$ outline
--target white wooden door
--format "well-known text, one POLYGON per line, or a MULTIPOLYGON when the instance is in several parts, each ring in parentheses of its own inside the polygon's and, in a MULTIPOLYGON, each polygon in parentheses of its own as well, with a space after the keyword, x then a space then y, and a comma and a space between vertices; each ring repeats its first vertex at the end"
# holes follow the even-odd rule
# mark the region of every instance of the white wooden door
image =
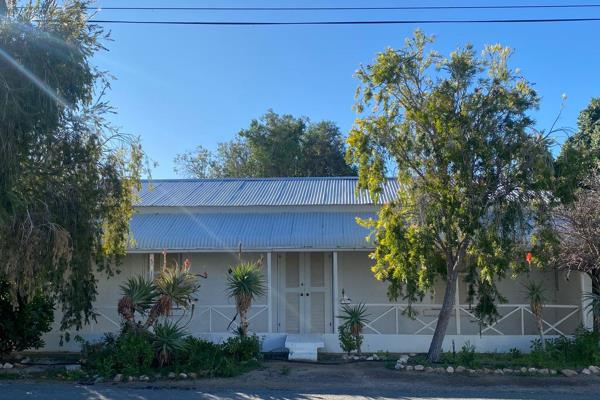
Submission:
POLYGON ((308 253, 285 253, 283 262, 280 269, 282 273, 280 284, 283 296, 280 296, 281 306, 280 321, 279 326, 281 331, 288 333, 304 334, 313 333, 332 333, 333 326, 331 304, 331 253, 310 252, 308 253))

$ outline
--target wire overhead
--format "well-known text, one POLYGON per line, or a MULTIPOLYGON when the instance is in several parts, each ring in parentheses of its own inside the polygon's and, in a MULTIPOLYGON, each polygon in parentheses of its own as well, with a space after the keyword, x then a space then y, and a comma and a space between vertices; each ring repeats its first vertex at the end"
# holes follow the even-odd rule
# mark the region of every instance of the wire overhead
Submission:
POLYGON ((174 11, 178 10, 191 11, 382 11, 405 10, 466 10, 513 9, 553 9, 576 8, 599 8, 600 4, 515 4, 511 5, 480 5, 416 6, 334 6, 292 7, 207 7, 185 6, 108 6, 86 7, 90 10, 128 10, 132 11, 139 10, 151 11, 170 10, 174 11))
POLYGON ((276 26, 309 25, 396 25, 419 24, 489 24, 516 23, 548 23, 587 22, 600 21, 600 17, 590 17, 588 18, 557 18, 535 19, 471 19, 455 20, 374 20, 352 21, 170 21, 148 20, 114 20, 90 19, 88 22, 102 24, 125 24, 168 25, 193 25, 216 26, 276 26))

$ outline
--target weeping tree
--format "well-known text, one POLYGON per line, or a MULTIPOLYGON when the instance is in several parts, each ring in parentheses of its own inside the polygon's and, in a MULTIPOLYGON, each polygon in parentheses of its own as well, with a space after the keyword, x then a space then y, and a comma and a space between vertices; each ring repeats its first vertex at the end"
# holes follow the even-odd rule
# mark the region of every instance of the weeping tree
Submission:
POLYGON ((11 283, 10 296, 15 307, 42 291, 61 306, 63 328, 70 326, 80 327, 94 317, 92 305, 96 295, 95 271, 103 271, 110 275, 116 271, 128 245, 129 221, 133 211, 134 193, 139 188, 142 154, 137 140, 119 132, 108 123, 104 116, 114 111, 102 98, 109 85, 107 74, 92 65, 92 56, 103 49, 107 35, 100 26, 88 23, 87 1, 70 0, 62 1, 43 0, 36 2, 7 1, 0 27, 0 171, 0 274, 11 283))
MULTIPOLYGON (((401 50, 389 49, 379 54, 373 64, 362 67, 356 74, 361 83, 357 91, 356 108, 359 116, 349 136, 348 162, 359 164, 359 187, 368 189, 376 199, 385 181, 386 167, 394 166, 400 188, 396 200, 382 206, 376 219, 360 221, 371 229, 375 246, 373 271, 376 278, 390 283, 388 294, 393 301, 401 297, 410 304, 421 300, 431 289, 436 278, 444 280, 443 301, 428 354, 430 361, 439 361, 443 341, 453 308, 459 271, 468 272, 470 289, 481 321, 492 322, 498 314, 495 304, 501 297, 496 288, 496 282, 512 270, 522 266, 525 246, 534 226, 540 226, 545 222, 546 193, 552 178, 552 158, 548 150, 549 138, 532 130, 534 122, 527 113, 538 105, 538 96, 528 81, 508 66, 511 50, 499 45, 487 46, 480 55, 469 44, 445 57, 426 48, 434 40, 417 31, 401 50)), ((406 313, 415 313, 410 306, 406 313)))

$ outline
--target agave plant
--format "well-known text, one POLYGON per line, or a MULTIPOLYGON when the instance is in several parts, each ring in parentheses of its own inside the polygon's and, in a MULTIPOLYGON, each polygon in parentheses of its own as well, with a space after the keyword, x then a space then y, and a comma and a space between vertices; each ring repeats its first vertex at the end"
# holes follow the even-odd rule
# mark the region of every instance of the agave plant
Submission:
POLYGON ((151 308, 145 326, 147 328, 154 325, 160 316, 166 316, 170 315, 174 305, 184 309, 190 308, 195 300, 194 295, 200 286, 198 277, 190 272, 188 266, 180 267, 176 265, 174 268, 165 268, 155 280, 154 285, 159 296, 151 308))
POLYGON ((529 300, 530 306, 531 311, 536 321, 538 329, 543 350, 546 350, 544 335, 543 318, 542 313, 544 304, 546 301, 546 297, 545 290, 543 286, 543 282, 538 283, 531 281, 525 285, 527 299, 529 300))
POLYGON ((185 338, 187 334, 184 328, 180 326, 176 323, 168 320, 166 320, 161 323, 156 324, 154 327, 154 332, 152 338, 153 342, 153 346, 156 351, 158 361, 160 366, 168 365, 172 359, 173 355, 184 350, 185 346, 185 338))
POLYGON ((238 332, 241 336, 247 336, 248 328, 247 313, 251 306, 253 300, 265 293, 265 288, 264 277, 260 268, 260 262, 243 262, 232 268, 227 278, 227 287, 228 295, 235 300, 236 308, 240 321, 238 332))
POLYGON ((599 320, 598 316, 600 316, 600 294, 595 293, 591 292, 584 292, 583 297, 584 301, 587 303, 585 307, 585 311, 592 314, 595 326, 596 325, 595 329, 600 332, 600 327, 599 320))
POLYGON ((141 276, 129 278, 125 284, 120 286, 123 297, 118 301, 118 312, 126 323, 127 325, 132 326, 136 325, 135 318, 135 313, 142 315, 146 313, 152 306, 158 295, 152 282, 141 276))
POLYGON ((343 321, 342 326, 349 330, 349 331, 354 338, 356 347, 358 354, 361 354, 362 333, 364 326, 369 322, 367 318, 368 317, 366 305, 363 302, 356 305, 344 305, 342 309, 342 314, 338 317, 343 321))

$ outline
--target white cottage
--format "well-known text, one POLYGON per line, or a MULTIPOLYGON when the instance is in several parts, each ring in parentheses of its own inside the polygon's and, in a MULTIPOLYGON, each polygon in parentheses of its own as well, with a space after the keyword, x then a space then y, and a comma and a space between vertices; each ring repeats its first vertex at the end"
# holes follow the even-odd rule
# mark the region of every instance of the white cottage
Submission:
MULTIPOLYGON (((341 352, 336 334, 342 299, 367 305, 370 321, 365 330, 364 351, 423 352, 427 350, 435 326, 443 295, 443 283, 420 303, 415 305, 418 315, 414 320, 402 314, 407 304, 392 302, 386 296, 387 284, 376 280, 371 272, 370 245, 365 241, 368 231, 356 224, 356 217, 376 216, 377 206, 366 192, 356 193, 357 177, 330 178, 207 179, 203 180, 155 180, 144 183, 131 225, 134 241, 118 276, 108 279, 99 275, 99 293, 95 308, 99 315, 98 322, 84 329, 83 336, 100 336, 104 331, 117 331, 120 325, 116 307, 120 294, 119 285, 129 277, 141 274, 151 276, 163 266, 161 252, 167 251, 169 264, 189 259, 193 273, 208 272, 208 278, 202 282, 194 312, 187 326, 190 333, 218 341, 229 334, 227 328, 235 314, 234 303, 225 295, 225 279, 228 268, 236 263, 240 244, 246 259, 263 258, 268 290, 265 296, 254 303, 249 316, 251 330, 263 337, 263 350, 268 351, 288 348, 300 356, 320 351, 341 352)), ((467 287, 461 278, 458 284, 455 310, 448 329, 444 346, 447 350, 454 343, 457 349, 467 340, 481 351, 504 351, 515 347, 527 352, 531 340, 536 336, 536 327, 527 303, 523 283, 530 278, 523 277, 516 281, 508 279, 498 284, 509 303, 499 305, 502 316, 495 324, 481 329, 467 303, 467 287)), ((574 273, 567 278, 563 273, 536 273, 532 278, 544 281, 550 302, 544 309, 546 336, 569 334, 582 324, 589 326, 590 322, 582 309, 582 293, 590 288, 586 275, 574 273)), ((397 181, 389 179, 379 200, 385 202, 392 199, 398 188, 397 181)), ((46 337, 47 350, 58 350, 58 332, 53 332, 46 337)))

